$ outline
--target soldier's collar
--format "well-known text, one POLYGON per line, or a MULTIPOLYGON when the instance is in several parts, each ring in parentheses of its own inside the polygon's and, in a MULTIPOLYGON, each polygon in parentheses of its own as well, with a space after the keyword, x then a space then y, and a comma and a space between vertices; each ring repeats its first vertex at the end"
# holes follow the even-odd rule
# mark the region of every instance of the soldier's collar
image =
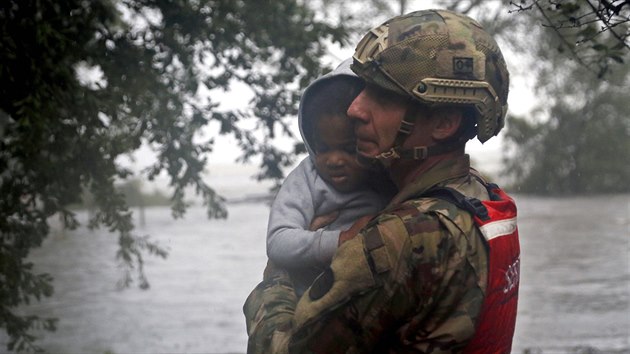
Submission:
POLYGON ((434 166, 417 177, 401 189, 398 193, 390 202, 390 206, 398 204, 408 199, 414 195, 417 195, 440 183, 451 179, 463 177, 470 173, 470 157, 466 154, 457 158, 440 161, 434 166))

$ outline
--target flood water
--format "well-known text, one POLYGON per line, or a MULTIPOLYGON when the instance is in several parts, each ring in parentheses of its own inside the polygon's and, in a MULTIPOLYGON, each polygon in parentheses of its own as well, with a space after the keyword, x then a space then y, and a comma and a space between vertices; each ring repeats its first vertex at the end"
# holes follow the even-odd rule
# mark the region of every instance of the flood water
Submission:
MULTIPOLYGON (((169 208, 150 208, 146 210, 146 226, 138 228, 138 233, 150 235, 171 252, 166 260, 147 256, 145 266, 152 287, 147 292, 134 287, 119 291, 116 284, 121 274, 115 259, 116 245, 115 236, 102 231, 92 232, 82 229, 72 232, 55 231, 31 256, 37 270, 54 275, 55 295, 24 309, 23 312, 59 318, 58 329, 55 333, 38 332, 40 346, 51 353, 243 353, 246 349, 246 333, 241 307, 247 295, 260 279, 266 259, 264 247, 268 207, 263 203, 230 204, 230 219, 208 221, 202 208, 191 208, 183 220, 172 220, 169 208)), ((630 195, 558 199, 517 196, 522 253, 520 302, 513 353, 630 353, 630 195)), ((0 352, 6 349, 6 335, 0 332, 0 352)))

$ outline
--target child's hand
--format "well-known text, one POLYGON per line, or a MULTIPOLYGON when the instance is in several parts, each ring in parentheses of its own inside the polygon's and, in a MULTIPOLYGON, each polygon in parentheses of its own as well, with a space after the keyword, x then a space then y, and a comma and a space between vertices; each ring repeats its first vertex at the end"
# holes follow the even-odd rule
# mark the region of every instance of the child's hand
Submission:
POLYGON ((336 220, 339 215, 339 211, 333 211, 329 213, 328 214, 316 216, 312 221, 309 228, 310 231, 314 231, 324 227, 330 224, 336 220))
POLYGON ((341 246, 345 242, 353 238, 358 234, 360 230, 364 228, 373 217, 375 215, 366 215, 356 220, 354 224, 348 230, 342 231, 340 233, 338 245, 341 246))

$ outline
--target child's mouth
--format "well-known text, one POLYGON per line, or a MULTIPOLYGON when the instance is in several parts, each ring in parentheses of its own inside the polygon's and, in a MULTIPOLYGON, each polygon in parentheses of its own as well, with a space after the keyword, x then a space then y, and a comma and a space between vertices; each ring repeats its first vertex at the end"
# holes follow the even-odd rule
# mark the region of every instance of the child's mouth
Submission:
POLYGON ((336 184, 341 184, 345 182, 348 178, 346 175, 340 175, 336 176, 331 176, 331 180, 336 184))

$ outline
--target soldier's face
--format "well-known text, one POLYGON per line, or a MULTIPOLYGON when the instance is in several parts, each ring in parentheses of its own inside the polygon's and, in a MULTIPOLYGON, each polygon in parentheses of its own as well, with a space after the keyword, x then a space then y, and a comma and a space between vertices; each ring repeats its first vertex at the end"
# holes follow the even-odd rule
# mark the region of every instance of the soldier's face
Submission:
POLYGON ((407 99, 373 85, 368 84, 364 90, 359 94, 351 104, 347 112, 349 117, 354 123, 354 129, 357 140, 357 152, 368 157, 373 157, 390 149, 393 145, 399 127, 407 109, 407 99))

